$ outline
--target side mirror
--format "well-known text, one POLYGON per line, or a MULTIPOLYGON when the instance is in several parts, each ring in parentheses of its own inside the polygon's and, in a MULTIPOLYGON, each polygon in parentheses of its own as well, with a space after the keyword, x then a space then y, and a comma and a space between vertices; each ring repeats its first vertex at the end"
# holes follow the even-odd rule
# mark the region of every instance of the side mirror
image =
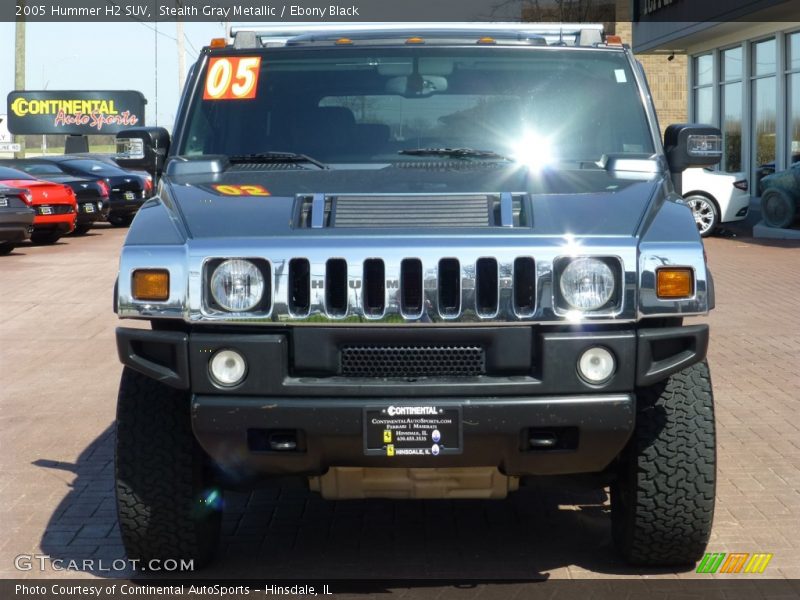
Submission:
POLYGON ((688 168, 695 167, 708 167, 718 164, 722 158, 722 134, 718 128, 705 125, 685 124, 673 124, 666 129, 664 140, 665 151, 670 170, 674 174, 681 173, 688 168))
POLYGON ((116 135, 116 162, 124 168, 144 170, 151 174, 156 182, 160 178, 170 145, 170 135, 166 129, 159 127, 143 127, 123 130, 116 135))

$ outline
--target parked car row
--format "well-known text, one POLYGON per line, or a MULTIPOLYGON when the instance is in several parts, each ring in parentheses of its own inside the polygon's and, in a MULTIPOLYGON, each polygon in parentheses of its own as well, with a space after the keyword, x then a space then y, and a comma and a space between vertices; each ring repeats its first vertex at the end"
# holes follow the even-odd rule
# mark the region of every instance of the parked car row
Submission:
POLYGON ((115 226, 129 226, 140 206, 153 194, 152 180, 148 175, 123 169, 109 159, 80 155, 65 155, 18 159, 0 160, 0 255, 10 253, 16 244, 29 238, 35 243, 45 244, 54 243, 67 234, 84 235, 96 222, 107 221, 115 226))

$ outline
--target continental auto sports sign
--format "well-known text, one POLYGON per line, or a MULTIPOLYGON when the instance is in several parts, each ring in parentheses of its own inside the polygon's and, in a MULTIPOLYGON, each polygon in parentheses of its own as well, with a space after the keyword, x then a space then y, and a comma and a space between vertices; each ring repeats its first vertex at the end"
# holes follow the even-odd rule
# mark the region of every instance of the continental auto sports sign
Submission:
POLYGON ((141 92, 135 91, 15 91, 8 94, 8 129, 15 134, 71 134, 80 135, 103 134, 114 134, 126 128, 144 124, 145 99, 141 92))

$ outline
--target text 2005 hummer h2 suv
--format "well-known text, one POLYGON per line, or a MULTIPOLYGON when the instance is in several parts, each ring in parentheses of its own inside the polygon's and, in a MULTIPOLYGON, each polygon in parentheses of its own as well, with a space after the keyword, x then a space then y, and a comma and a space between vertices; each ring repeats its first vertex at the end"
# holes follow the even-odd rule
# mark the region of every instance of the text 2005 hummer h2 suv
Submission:
POLYGON ((715 443, 712 390, 706 361, 708 326, 683 322, 713 308, 713 286, 693 216, 674 191, 674 181, 687 166, 711 165, 719 159, 719 131, 705 126, 671 125, 663 144, 644 74, 629 50, 593 26, 483 25, 339 26, 295 32, 272 29, 235 32, 234 41, 206 47, 190 73, 171 139, 163 129, 137 129, 119 135, 130 165, 160 173, 159 193, 136 216, 122 251, 114 306, 120 318, 148 320, 152 329, 119 327, 116 335, 123 371, 118 404, 116 474, 120 528, 128 555, 137 558, 194 558, 198 565, 212 557, 220 526, 219 490, 276 475, 298 474, 326 498, 503 498, 525 476, 591 473, 609 485, 614 539, 620 553, 635 564, 662 565, 693 561, 702 555, 709 536, 714 505, 715 443))

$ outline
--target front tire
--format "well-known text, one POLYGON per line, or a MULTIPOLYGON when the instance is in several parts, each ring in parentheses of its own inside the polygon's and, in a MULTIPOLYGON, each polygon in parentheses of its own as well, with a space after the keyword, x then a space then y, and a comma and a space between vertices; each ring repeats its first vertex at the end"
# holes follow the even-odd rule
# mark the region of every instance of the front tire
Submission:
POLYGON ((768 226, 775 228, 787 228, 791 226, 796 216, 796 202, 785 191, 774 188, 769 188, 762 194, 761 201, 762 215, 765 222, 768 226))
POLYGON ((219 539, 221 518, 221 491, 212 486, 208 458, 195 440, 191 427, 189 394, 160 383, 126 367, 123 371, 118 398, 115 466, 116 470, 116 495, 120 532, 129 559, 138 559, 146 569, 148 560, 161 559, 193 560, 195 569, 201 567, 212 559, 219 539))
POLYGON ((81 224, 76 226, 73 232, 73 235, 78 236, 82 236, 88 233, 92 226, 91 224, 81 224))
POLYGON ((718 227, 720 222, 720 212, 714 200, 702 194, 690 194, 685 199, 686 203, 692 211, 699 233, 704 238, 712 235, 718 227))
POLYGON ((707 362, 702 362, 674 374, 664 381, 638 391, 636 428, 632 438, 620 457, 616 477, 611 486, 612 528, 615 545, 620 553, 632 564, 648 566, 669 566, 695 563, 703 556, 710 534, 715 504, 716 454, 713 395, 707 362))

